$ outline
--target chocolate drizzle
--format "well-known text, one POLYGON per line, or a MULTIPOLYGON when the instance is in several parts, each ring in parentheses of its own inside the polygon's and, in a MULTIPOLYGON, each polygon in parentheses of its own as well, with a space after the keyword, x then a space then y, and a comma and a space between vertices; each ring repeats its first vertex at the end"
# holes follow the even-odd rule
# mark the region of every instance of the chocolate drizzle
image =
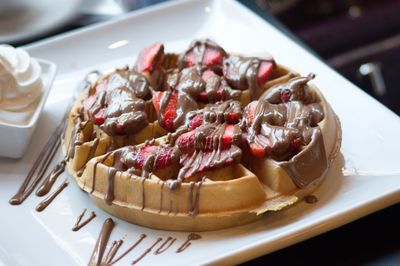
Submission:
POLYGON ((201 239, 201 236, 198 234, 192 233, 190 234, 189 234, 186 240, 176 251, 176 253, 180 253, 187 249, 192 243, 191 242, 191 241, 201 239))
POLYGON ((101 128, 110 136, 121 135, 125 134, 130 135, 135 134, 148 125, 149 121, 146 112, 147 101, 151 99, 153 89, 151 87, 145 76, 137 72, 133 69, 126 68, 118 69, 113 73, 101 80, 90 90, 87 98, 84 103, 91 119, 94 123, 101 124, 101 128), (101 123, 99 119, 103 120, 101 123))
POLYGON ((198 213, 199 205, 200 189, 202 185, 206 178, 207 177, 203 177, 201 181, 196 183, 192 181, 189 186, 189 202, 188 207, 189 205, 188 213, 190 216, 194 216, 198 213))
POLYGON ((176 240, 177 239, 170 236, 161 244, 161 246, 153 253, 156 255, 162 254, 164 252, 171 247, 176 240))
POLYGON ((41 202, 37 205, 36 210, 36 211, 40 212, 44 210, 57 196, 59 194, 65 189, 68 185, 69 184, 67 180, 65 180, 54 192, 41 202))
POLYGON ((147 236, 145 234, 141 234, 138 240, 132 244, 129 248, 118 257, 114 260, 110 262, 110 266, 111 265, 116 263, 124 257, 130 252, 144 240, 147 236))
POLYGON ((114 227, 114 222, 111 218, 107 218, 104 223, 94 248, 93 252, 89 261, 88 265, 92 266, 98 266, 102 265, 102 261, 105 250, 112 231, 114 227))
POLYGON ((107 204, 111 206, 114 199, 114 179, 117 172, 117 169, 113 168, 114 167, 109 167, 108 170, 108 180, 107 191, 104 199, 106 203, 107 204))
POLYGON ((72 231, 77 231, 79 230, 86 225, 96 217, 96 216, 95 212, 92 211, 90 215, 86 220, 82 221, 82 219, 85 214, 87 210, 86 207, 78 217, 76 222, 72 228, 72 231))
POLYGON ((92 183, 92 187, 90 193, 93 193, 95 188, 95 182, 96 178, 97 166, 99 163, 104 163, 111 154, 111 152, 108 153, 100 160, 95 163, 94 162, 93 176, 92 183))
POLYGON ((38 196, 43 196, 47 194, 51 189, 57 179, 60 174, 64 172, 66 164, 65 160, 62 160, 61 162, 57 164, 53 170, 48 175, 43 181, 40 187, 37 189, 36 194, 38 196))
MULTIPOLYGON (((318 124, 324 117, 324 113, 322 107, 317 101, 316 97, 308 88, 307 82, 314 78, 314 73, 308 76, 295 78, 284 84, 274 87, 267 91, 262 95, 255 108, 253 121, 247 121, 248 125, 248 133, 246 140, 249 145, 257 145, 265 151, 284 168, 297 187, 304 188, 317 178, 322 175, 327 166, 327 162, 322 135, 318 124)), ((252 117, 247 113, 251 112, 251 103, 246 111, 247 117, 252 117)))
POLYGON ((255 57, 246 57, 234 55, 229 55, 224 61, 223 65, 223 69, 224 75, 227 79, 229 84, 234 88, 238 90, 245 90, 249 89, 253 100, 257 99, 260 96, 257 94, 257 90, 261 84, 258 84, 257 77, 261 62, 266 62, 275 64, 273 58, 262 58, 262 59, 255 57))
POLYGON ((111 265, 114 258, 119 249, 122 245, 125 242, 122 239, 121 240, 115 241, 112 242, 112 245, 107 254, 104 260, 104 264, 107 265, 111 265))
POLYGON ((12 205, 18 205, 22 203, 33 191, 39 183, 43 177, 47 169, 50 162, 58 148, 60 144, 60 135, 62 134, 65 122, 63 120, 58 126, 40 153, 33 165, 28 174, 25 178, 18 191, 8 202, 12 205), (35 177, 36 171, 37 173, 35 177))
POLYGON ((150 253, 155 246, 161 241, 162 241, 162 238, 158 238, 153 244, 150 248, 149 248, 142 254, 130 264, 132 265, 136 264, 140 261, 149 253, 150 253))

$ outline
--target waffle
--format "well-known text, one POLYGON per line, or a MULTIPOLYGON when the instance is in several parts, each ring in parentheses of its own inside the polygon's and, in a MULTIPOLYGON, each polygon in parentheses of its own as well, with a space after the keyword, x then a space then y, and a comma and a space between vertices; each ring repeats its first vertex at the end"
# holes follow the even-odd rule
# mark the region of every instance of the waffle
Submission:
MULTIPOLYGON (((229 54, 212 41, 194 41, 183 54, 165 54, 163 44, 154 44, 143 51, 134 67, 119 69, 102 77, 87 88, 72 108, 65 134, 63 149, 67 159, 67 169, 82 190, 86 191, 97 205, 115 216, 133 223, 153 228, 180 231, 200 231, 220 229, 247 223, 261 218, 264 212, 276 211, 293 204, 316 187, 322 180, 339 151, 341 137, 339 121, 330 106, 316 87, 308 84, 315 76, 300 77, 295 73, 275 63, 269 55, 259 58, 229 54), (130 85, 128 101, 140 100, 140 111, 147 119, 145 124, 133 124, 134 130, 129 130, 130 120, 121 119, 125 112, 114 113, 109 111, 110 107, 123 93, 114 90, 126 91, 130 85), (115 73, 133 75, 148 83, 146 93, 138 94, 134 84, 121 82, 111 86, 115 73), (106 101, 92 110, 101 99, 100 94, 104 90, 106 101), (101 107, 107 115, 99 115, 101 107)), ((130 107, 128 111, 137 110, 137 106, 130 107)))

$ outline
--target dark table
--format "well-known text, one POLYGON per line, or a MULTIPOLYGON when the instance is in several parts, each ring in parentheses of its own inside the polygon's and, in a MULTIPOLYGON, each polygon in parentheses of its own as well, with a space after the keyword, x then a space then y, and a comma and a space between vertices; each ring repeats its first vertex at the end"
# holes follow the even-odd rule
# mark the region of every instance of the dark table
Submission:
MULTIPOLYGON (((246 265, 400 265, 400 203, 377 212, 344 226, 308 240, 242 264, 246 265)), ((114 16, 97 16, 93 15, 83 15, 79 17, 71 23, 56 31, 46 36, 33 40, 29 40, 29 42, 35 41, 97 22, 112 19, 114 16)), ((247 6, 264 19, 277 27, 287 35, 304 47, 311 51, 299 38, 292 33, 271 15, 260 9, 255 5, 253 1, 240 0, 243 4, 247 6)), ((149 3, 153 4, 160 1, 154 0, 152 1, 141 1, 141 6, 145 6, 149 3)), ((27 43, 19 43, 18 45, 27 43)))

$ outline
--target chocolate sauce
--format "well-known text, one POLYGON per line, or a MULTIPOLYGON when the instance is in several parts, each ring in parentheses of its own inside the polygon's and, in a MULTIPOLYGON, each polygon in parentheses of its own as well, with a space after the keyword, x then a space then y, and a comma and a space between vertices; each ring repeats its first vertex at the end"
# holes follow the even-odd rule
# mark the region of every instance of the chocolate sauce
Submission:
POLYGON ((40 187, 37 189, 36 194, 38 196, 43 196, 47 194, 51 189, 57 179, 60 174, 64 172, 66 164, 65 160, 62 160, 61 162, 57 164, 54 168, 43 181, 40 187))
POLYGON ((150 85, 145 76, 132 69, 127 68, 117 69, 118 70, 101 80, 92 90, 88 97, 95 97, 95 101, 88 109, 90 119, 96 122, 94 117, 100 117, 104 119, 104 123, 100 126, 108 135, 112 136, 124 134, 129 135, 135 134, 148 125, 149 121, 146 112, 147 101, 151 100, 153 90, 150 85))
POLYGON ((161 244, 161 245, 154 253, 154 255, 158 255, 161 254, 171 247, 171 246, 176 240, 177 239, 170 236, 161 244))
POLYGON ((309 90, 307 82, 314 78, 314 74, 308 75, 310 76, 294 78, 287 82, 274 87, 264 93, 258 102, 253 115, 255 119, 248 123, 248 134, 246 140, 250 145, 257 145, 267 152, 270 157, 278 162, 291 178, 297 187, 304 188, 318 177, 322 175, 327 166, 327 160, 321 131, 317 124, 324 118, 323 108, 318 102, 313 92, 309 90))
POLYGON ((40 212, 44 210, 57 196, 59 194, 68 186, 69 183, 66 179, 56 190, 45 199, 37 205, 36 210, 36 211, 40 212))
POLYGON ((165 183, 163 182, 161 183, 160 194, 160 202, 159 213, 163 212, 162 211, 163 199, 163 191, 165 183))
POLYGON ((114 260, 110 262, 110 266, 111 265, 116 263, 124 257, 130 252, 144 240, 147 236, 145 234, 141 234, 138 240, 132 244, 129 248, 114 260))
POLYGON ((72 228, 72 231, 77 231, 79 230, 86 225, 96 217, 96 216, 95 212, 92 211, 90 215, 86 220, 82 221, 82 219, 85 214, 87 210, 86 207, 78 217, 76 222, 72 228))
POLYGON ((318 198, 314 195, 308 195, 304 197, 304 201, 309 204, 314 204, 318 202, 318 198))
POLYGON ((108 180, 107 191, 104 199, 106 203, 107 204, 111 206, 114 199, 114 179, 117 172, 117 171, 118 170, 113 167, 109 167, 108 170, 108 180))
POLYGON ((202 185, 206 178, 204 176, 200 182, 190 182, 189 189, 189 202, 188 207, 189 205, 188 213, 190 216, 194 216, 198 213, 199 205, 200 189, 202 185))
POLYGON ((109 238, 114 227, 114 222, 111 218, 107 218, 104 223, 94 248, 93 252, 89 261, 88 265, 93 266, 98 266, 102 265, 103 260, 102 262, 103 257, 109 238))
POLYGON ((8 201, 12 205, 18 205, 22 203, 33 191, 39 183, 43 177, 50 162, 58 148, 60 144, 60 135, 62 134, 65 123, 63 120, 58 126, 40 153, 16 194, 8 201), (36 171, 37 173, 35 177, 36 171))
POLYGON ((96 173, 97 169, 97 165, 100 163, 104 163, 106 160, 111 154, 111 152, 110 152, 106 154, 105 154, 103 158, 100 160, 94 163, 93 172, 92 187, 90 193, 93 193, 95 188, 96 173))
MULTIPOLYGON (((211 49, 220 53, 224 58, 226 55, 226 51, 225 53, 224 49, 214 42, 208 39, 204 39, 206 40, 196 40, 192 42, 187 50, 183 53, 182 53, 178 59, 178 66, 180 69, 184 68, 188 66, 188 56, 191 52, 192 53, 194 57, 194 62, 196 67, 199 68, 203 67, 202 63, 204 58, 206 54, 206 49, 211 49)), ((222 68, 221 64, 216 64, 211 68, 216 72, 220 73, 222 72, 222 68)))
POLYGON ((176 250, 176 253, 180 253, 187 249, 192 243, 190 241, 201 239, 201 236, 198 234, 192 233, 190 234, 189 234, 187 238, 183 244, 176 250))
POLYGON ((141 188, 142 194, 142 205, 141 210, 143 211, 145 207, 145 185, 144 187, 145 181, 147 179, 143 178, 142 177, 141 184, 142 190, 141 188))
POLYGON ((115 241, 112 242, 112 245, 107 254, 104 260, 103 260, 105 265, 111 265, 111 263, 119 249, 124 242, 122 239, 121 240, 115 241))
POLYGON ((238 90, 245 90, 249 89, 251 94, 251 98, 254 100, 258 98, 257 90, 260 85, 257 80, 258 71, 262 62, 270 62, 275 64, 272 58, 268 58, 246 57, 234 55, 230 55, 224 60, 223 67, 223 71, 224 75, 227 79, 229 84, 234 88, 238 90))
POLYGON ((83 173, 86 167, 87 162, 96 155, 95 154, 95 153, 99 143, 99 138, 94 138, 92 145, 91 145, 87 156, 83 165, 77 172, 77 176, 80 177, 83 173))
POLYGON ((138 262, 144 258, 147 254, 151 252, 154 247, 161 241, 162 241, 162 238, 158 238, 150 248, 149 248, 135 260, 130 264, 133 265, 138 263, 138 262))

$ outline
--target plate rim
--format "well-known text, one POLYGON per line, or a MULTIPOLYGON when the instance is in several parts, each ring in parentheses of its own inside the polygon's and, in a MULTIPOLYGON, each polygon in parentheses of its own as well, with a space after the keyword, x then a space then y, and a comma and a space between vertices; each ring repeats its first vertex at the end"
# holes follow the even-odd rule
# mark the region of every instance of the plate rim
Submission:
MULTIPOLYGON (((298 233, 307 228, 313 227, 315 229, 307 232, 307 234, 296 234, 294 238, 291 234, 278 240, 278 245, 272 246, 268 246, 269 242, 271 240, 260 240, 240 248, 230 250, 216 257, 204 259, 197 264, 240 263, 255 258, 262 255, 265 255, 280 249, 298 243, 349 223, 381 209, 388 207, 399 202, 400 188, 399 186, 392 191, 383 195, 379 195, 367 201, 363 201, 362 204, 358 204, 341 212, 333 218, 328 219, 324 217, 302 227, 297 227, 292 233, 298 233), (341 223, 336 221, 341 219, 341 223), (268 251, 264 250, 268 247, 268 251)), ((123 21, 130 18, 149 14, 155 11, 165 9, 179 5, 183 5, 198 2, 202 2, 213 3, 219 0, 209 0, 205 1, 201 0, 176 0, 151 6, 128 13, 110 21, 102 22, 86 27, 53 36, 40 41, 28 44, 24 46, 27 50, 38 48, 73 37, 123 21)), ((269 24, 276 29, 275 26, 267 22, 244 6, 244 5, 233 0, 222 0, 221 4, 233 4, 241 12, 245 12, 263 23, 269 24)), ((307 51, 305 51, 314 57, 315 55, 307 51)), ((300 46, 297 42, 295 45, 300 46)), ((304 47, 300 47, 304 50, 304 47)), ((393 112, 387 109, 387 111, 393 112)), ((317 57, 320 62, 321 60, 317 57)))

